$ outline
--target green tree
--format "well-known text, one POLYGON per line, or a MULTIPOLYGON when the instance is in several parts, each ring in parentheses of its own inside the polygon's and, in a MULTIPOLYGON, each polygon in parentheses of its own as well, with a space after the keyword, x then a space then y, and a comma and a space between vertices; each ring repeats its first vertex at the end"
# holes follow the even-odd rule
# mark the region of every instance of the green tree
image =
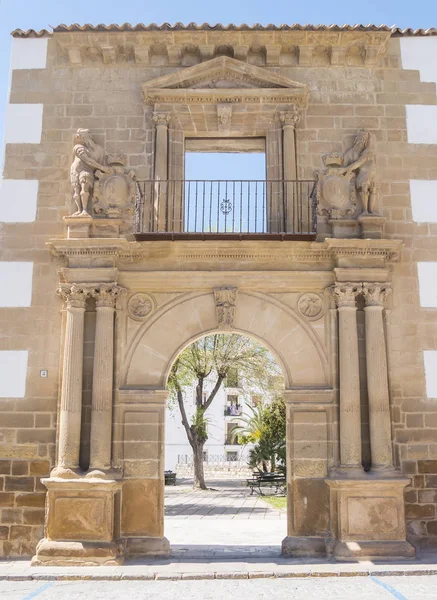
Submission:
POLYGON ((206 490, 203 465, 204 446, 208 438, 206 410, 208 410, 227 376, 228 372, 236 370, 244 383, 246 390, 257 389, 269 393, 272 385, 281 386, 282 380, 279 367, 273 357, 267 350, 252 339, 238 334, 213 334, 205 337, 193 343, 182 352, 174 363, 170 373, 168 385, 179 406, 182 424, 193 452, 194 480, 194 487, 206 490), (190 423, 184 403, 186 389, 195 383, 196 386, 195 411, 190 423), (204 398, 205 381, 209 378, 213 378, 214 384, 208 396, 204 398))
POLYGON ((272 472, 278 469, 285 472, 286 464, 286 412, 285 403, 282 397, 277 395, 272 401, 263 406, 259 406, 251 409, 250 413, 243 420, 242 424, 235 428, 235 435, 242 443, 256 443, 255 447, 249 452, 249 466, 253 469, 260 469, 267 472, 269 465, 272 472))

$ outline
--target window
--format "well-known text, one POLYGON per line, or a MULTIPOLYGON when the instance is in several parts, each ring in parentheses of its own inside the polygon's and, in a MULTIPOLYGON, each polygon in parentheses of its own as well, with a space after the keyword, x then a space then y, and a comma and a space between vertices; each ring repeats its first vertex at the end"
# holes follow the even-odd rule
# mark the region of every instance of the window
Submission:
MULTIPOLYGON (((194 147, 202 148, 201 141, 209 143, 213 151, 199 151, 185 153, 184 214, 184 230, 191 232, 220 233, 260 233, 266 231, 267 202, 265 152, 258 149, 246 151, 242 148, 235 152, 221 151, 221 139, 192 140, 194 147), (215 146, 219 151, 214 151, 215 146)), ((231 140, 235 144, 242 146, 240 140, 231 140)), ((260 140, 263 145, 265 140, 260 140)))
POLYGON ((203 453, 203 460, 204 462, 208 462, 208 453, 209 452, 205 451, 203 453))
POLYGON ((238 423, 227 423, 226 426, 226 435, 225 444, 232 444, 239 445, 238 438, 234 438, 233 433, 235 428, 238 427, 238 423))
POLYGON ((235 451, 230 451, 226 452, 226 461, 229 462, 236 462, 238 459, 238 453, 235 451))
POLYGON ((241 407, 239 404, 239 399, 238 395, 232 394, 228 394, 227 397, 227 404, 225 408, 225 415, 228 416, 239 416, 241 413, 241 407))

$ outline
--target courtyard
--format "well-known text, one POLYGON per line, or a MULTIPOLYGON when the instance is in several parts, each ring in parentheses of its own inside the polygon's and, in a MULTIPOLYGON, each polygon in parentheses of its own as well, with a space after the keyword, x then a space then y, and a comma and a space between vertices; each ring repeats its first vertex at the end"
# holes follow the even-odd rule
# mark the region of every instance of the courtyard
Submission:
POLYGON ((178 480, 176 486, 165 486, 165 510, 164 533, 170 542, 173 556, 195 558, 226 558, 274 557, 280 555, 282 539, 286 536, 287 521, 286 510, 275 509, 266 500, 255 493, 251 495, 244 479, 212 480, 207 482, 208 490, 193 490, 191 479, 178 480))

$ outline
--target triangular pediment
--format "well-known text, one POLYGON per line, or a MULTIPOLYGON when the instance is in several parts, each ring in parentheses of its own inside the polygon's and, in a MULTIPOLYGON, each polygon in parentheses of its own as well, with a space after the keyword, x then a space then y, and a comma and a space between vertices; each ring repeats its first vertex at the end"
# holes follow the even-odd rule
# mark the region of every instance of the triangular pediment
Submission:
POLYGON ((306 89, 306 85, 289 79, 260 67, 249 64, 229 57, 221 56, 156 79, 146 82, 144 88, 184 89, 191 88, 198 89, 215 87, 218 82, 229 88, 265 88, 306 89))
POLYGON ((163 101, 163 97, 174 98, 180 97, 189 93, 197 96, 211 94, 216 97, 238 91, 252 93, 256 90, 262 90, 271 94, 279 93, 281 95, 290 94, 301 99, 298 103, 304 105, 309 90, 307 85, 290 79, 261 67, 255 66, 229 57, 221 56, 152 80, 143 83, 143 94, 146 102, 163 101))

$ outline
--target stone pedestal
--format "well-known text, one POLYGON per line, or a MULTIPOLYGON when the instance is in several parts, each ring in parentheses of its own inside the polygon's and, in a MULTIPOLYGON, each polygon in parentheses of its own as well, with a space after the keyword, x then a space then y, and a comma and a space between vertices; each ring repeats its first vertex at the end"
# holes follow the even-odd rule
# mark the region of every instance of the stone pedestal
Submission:
POLYGON ((328 223, 331 227, 332 235, 333 238, 355 238, 359 237, 360 227, 358 221, 354 219, 329 219, 328 223))
POLYGON ((63 218, 64 222, 67 227, 67 239, 82 238, 90 238, 90 232, 93 219, 90 215, 85 215, 81 216, 67 216, 63 218))
POLYGON ((331 536, 330 551, 337 560, 365 559, 372 560, 382 558, 395 560, 415 557, 415 548, 406 541, 406 535, 404 505, 404 489, 409 483, 409 479, 402 476, 382 479, 370 476, 369 477, 355 480, 335 479, 325 480, 331 491, 331 536))
POLYGON ((358 221, 361 227, 361 238, 368 239, 382 239, 383 226, 386 219, 379 215, 368 214, 370 215, 363 214, 358 217, 358 221))
POLYGON ((32 565, 64 566, 68 565, 87 566, 110 565, 120 564, 123 559, 120 545, 114 540, 114 513, 115 495, 120 485, 118 481, 93 478, 66 479, 55 477, 41 480, 47 488, 45 536, 38 544, 36 554, 32 560, 32 565))

